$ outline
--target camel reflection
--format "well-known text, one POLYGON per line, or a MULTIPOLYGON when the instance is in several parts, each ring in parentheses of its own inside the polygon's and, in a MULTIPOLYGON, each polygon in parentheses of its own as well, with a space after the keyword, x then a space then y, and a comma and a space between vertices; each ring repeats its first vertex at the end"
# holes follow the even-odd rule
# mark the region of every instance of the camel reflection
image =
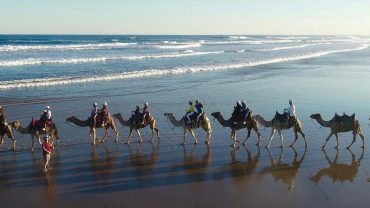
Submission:
POLYGON ((175 163, 172 167, 171 171, 175 172, 176 171, 184 171, 186 176, 190 178, 188 179, 195 180, 205 180, 207 176, 208 170, 210 166, 212 159, 212 154, 211 149, 209 145, 206 145, 206 152, 201 156, 197 156, 196 152, 197 146, 196 144, 192 145, 191 151, 190 151, 186 149, 190 146, 182 145, 183 149, 183 161, 175 163))
POLYGON ((339 163, 338 164, 339 152, 338 148, 336 151, 336 155, 333 161, 329 158, 325 150, 323 150, 326 159, 329 164, 329 167, 320 169, 315 175, 310 178, 317 183, 320 181, 321 177, 326 176, 330 177, 332 180, 332 182, 340 181, 342 182, 347 181, 347 180, 352 182, 353 180, 356 176, 359 170, 361 160, 363 159, 364 154, 364 150, 362 147, 362 152, 360 158, 357 160, 355 159, 355 155, 352 151, 348 149, 348 150, 351 154, 352 160, 351 159, 351 164, 339 163))
POLYGON ((241 160, 237 158, 237 153, 240 148, 239 147, 235 148, 230 152, 231 159, 231 163, 225 165, 215 174, 215 178, 218 179, 228 177, 232 177, 236 185, 244 185, 243 181, 244 182, 247 181, 251 178, 247 177, 241 177, 244 176, 250 176, 254 174, 252 173, 255 173, 257 167, 260 161, 259 162, 260 152, 260 147, 257 147, 257 151, 254 157, 252 155, 250 151, 246 146, 247 145, 242 145, 245 150, 246 150, 247 155, 247 160, 241 160))
POLYGON ((307 150, 307 148, 305 148, 304 152, 300 158, 298 160, 298 154, 294 147, 290 147, 294 152, 294 157, 291 163, 292 164, 286 163, 285 163, 283 158, 284 152, 284 148, 280 148, 280 153, 278 161, 275 160, 271 153, 270 149, 268 147, 267 149, 269 154, 270 160, 270 167, 265 168, 260 172, 261 176, 261 177, 266 174, 271 174, 275 180, 276 181, 280 181, 280 180, 284 183, 288 185, 288 191, 292 191, 294 189, 295 185, 295 178, 298 172, 303 161, 304 161, 307 150))
POLYGON ((92 165, 92 169, 93 169, 96 176, 106 176, 111 174, 112 173, 114 161, 117 159, 117 155, 111 152, 108 147, 107 144, 98 145, 104 147, 104 156, 102 157, 99 156, 98 151, 98 146, 92 146, 92 150, 91 154, 92 160, 91 159, 92 165))
POLYGON ((156 164, 158 158, 159 150, 159 143, 157 143, 154 147, 154 144, 150 142, 151 146, 151 150, 150 154, 146 153, 142 151, 142 144, 138 142, 138 146, 135 152, 132 151, 131 143, 127 145, 130 158, 130 165, 135 168, 135 176, 141 176, 148 175, 152 174, 152 172, 156 164))

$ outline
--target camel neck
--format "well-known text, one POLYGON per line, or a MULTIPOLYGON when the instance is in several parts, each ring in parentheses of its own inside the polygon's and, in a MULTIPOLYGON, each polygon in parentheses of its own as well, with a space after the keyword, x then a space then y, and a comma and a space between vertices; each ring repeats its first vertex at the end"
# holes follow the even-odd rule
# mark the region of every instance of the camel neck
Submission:
POLYGON ((181 127, 182 125, 181 120, 176 120, 175 116, 173 115, 168 117, 170 121, 173 125, 177 127, 181 127))
POLYGON ((317 119, 316 119, 319 124, 324 127, 330 127, 331 126, 330 123, 332 122, 328 121, 325 121, 321 116, 317 119))

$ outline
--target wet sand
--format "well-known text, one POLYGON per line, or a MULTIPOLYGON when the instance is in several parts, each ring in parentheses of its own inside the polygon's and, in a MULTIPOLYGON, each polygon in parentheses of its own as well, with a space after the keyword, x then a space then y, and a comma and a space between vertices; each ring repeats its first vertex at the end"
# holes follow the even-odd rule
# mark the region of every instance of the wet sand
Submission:
MULTIPOLYGON (((180 84, 172 89, 154 90, 141 89, 140 93, 114 93, 102 96, 103 92, 96 91, 98 95, 94 100, 90 97, 79 98, 53 98, 42 100, 30 97, 24 100, 2 99, 2 104, 7 108, 8 120, 19 120, 26 126, 32 117, 37 117, 47 102, 53 109, 53 116, 61 137, 61 145, 54 151, 51 161, 52 170, 45 174, 42 170, 42 150, 38 146, 33 154, 30 149, 31 145, 30 136, 15 133, 18 143, 16 152, 10 151, 11 143, 8 138, 0 148, 0 203, 6 207, 149 207, 365 207, 370 203, 369 174, 369 150, 360 148, 361 143, 359 139, 350 150, 344 149, 351 141, 351 133, 340 134, 340 149, 336 151, 334 137, 328 144, 326 151, 320 149, 329 133, 328 129, 320 128, 308 118, 310 114, 318 112, 322 113, 325 119, 330 119, 335 112, 356 112, 356 117, 360 120, 365 138, 365 144, 369 147, 368 137, 370 137, 368 121, 370 99, 360 92, 370 88, 368 69, 367 65, 356 65, 352 62, 334 66, 327 66, 323 58, 300 62, 296 65, 292 63, 275 66, 271 68, 253 68, 247 75, 242 71, 224 72, 226 77, 212 80, 212 75, 191 75, 192 83, 180 84), (256 147, 257 138, 253 132, 247 147, 240 145, 236 148, 230 147, 230 130, 222 127, 212 119, 213 132, 210 146, 204 144, 205 133, 200 130, 195 131, 201 144, 193 145, 193 139, 188 135, 186 145, 181 147, 182 130, 171 125, 163 115, 164 112, 174 112, 180 116, 186 107, 187 100, 200 96, 206 105, 206 111, 209 116, 211 112, 220 111, 225 115, 230 115, 235 100, 246 98, 255 113, 261 113, 270 120, 275 112, 286 107, 288 99, 293 97, 296 102, 298 115, 303 123, 303 128, 307 136, 309 147, 305 150, 301 137, 293 150, 288 146, 293 140, 293 134, 291 130, 284 132, 285 148, 279 148, 279 140, 276 134, 270 149, 256 147), (161 138, 160 142, 137 144, 138 138, 134 133, 131 146, 122 143, 127 140, 128 130, 117 124, 120 132, 120 142, 114 145, 112 136, 106 144, 91 145, 87 128, 80 128, 65 122, 66 117, 74 115, 86 120, 92 102, 97 99, 100 103, 107 99, 112 113, 121 112, 127 117, 134 106, 149 100, 151 110, 158 122, 161 138), (205 77, 212 81, 204 82, 205 77)), ((170 77, 156 84, 160 85, 172 85, 180 81, 170 77)), ((262 138, 264 146, 268 141, 270 129, 261 128, 262 138)), ((242 142, 246 135, 246 130, 238 131, 238 137, 242 142)), ((142 133, 145 141, 149 139, 150 131, 146 128, 142 133)), ((102 136, 102 130, 98 130, 98 135, 102 136)))

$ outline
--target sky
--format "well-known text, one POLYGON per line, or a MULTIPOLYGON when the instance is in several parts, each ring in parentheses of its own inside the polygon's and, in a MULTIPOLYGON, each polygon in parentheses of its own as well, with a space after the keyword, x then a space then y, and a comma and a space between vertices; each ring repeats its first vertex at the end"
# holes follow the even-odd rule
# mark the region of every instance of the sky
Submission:
POLYGON ((205 34, 247 34, 304 35, 370 35, 370 0, 233 0, 98 0, 0 0, 0 34, 175 34, 205 34))

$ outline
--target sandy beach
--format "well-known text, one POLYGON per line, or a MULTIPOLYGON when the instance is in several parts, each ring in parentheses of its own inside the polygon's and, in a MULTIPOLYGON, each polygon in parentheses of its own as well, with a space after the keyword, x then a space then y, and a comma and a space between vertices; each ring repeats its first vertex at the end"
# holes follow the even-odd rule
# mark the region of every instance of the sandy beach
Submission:
MULTIPOLYGON (((23 126, 27 125, 33 117, 37 118, 46 104, 53 108, 53 117, 61 137, 60 146, 55 149, 51 161, 51 169, 47 174, 42 171, 42 150, 39 146, 31 153, 31 136, 16 133, 18 151, 12 152, 9 138, 0 147, 0 202, 7 207, 104 207, 304 207, 365 207, 369 202, 369 148, 361 149, 361 142, 359 138, 350 150, 345 149, 352 137, 350 133, 340 134, 340 148, 336 151, 334 136, 324 152, 320 149, 330 131, 309 120, 310 113, 321 113, 325 119, 329 119, 336 113, 356 114, 365 136, 365 143, 368 147, 369 130, 370 100, 365 91, 370 88, 368 67, 370 63, 367 55, 370 51, 366 50, 334 54, 312 59, 252 67, 248 71, 240 70, 168 76, 157 79, 147 78, 108 82, 111 90, 97 87, 90 95, 78 97, 74 91, 71 96, 59 97, 57 93, 41 100, 32 89, 42 92, 42 88, 29 88, 12 91, 26 94, 30 90, 29 98, 12 98, 9 91, 2 95, 0 103, 6 108, 9 121, 20 120, 23 126), (285 148, 278 148, 280 142, 277 133, 270 149, 255 146, 258 137, 253 133, 246 147, 240 144, 235 148, 230 147, 230 129, 224 128, 209 115, 219 110, 225 117, 230 117, 235 100, 246 99, 255 114, 261 113, 268 121, 272 118, 276 110, 281 111, 288 106, 288 99, 295 99, 298 117, 302 121, 309 145, 306 150, 300 137, 294 149, 287 146, 295 139, 292 130, 283 131, 285 148), (152 113, 157 120, 161 137, 160 142, 137 144, 138 138, 135 132, 130 145, 125 145, 128 135, 128 128, 124 128, 117 122, 120 134, 120 143, 113 143, 113 131, 107 143, 91 146, 88 128, 81 128, 65 121, 67 117, 74 115, 83 119, 87 118, 93 101, 109 103, 111 113, 121 112, 127 119, 134 107, 148 101, 152 113), (213 128, 210 146, 204 144, 205 134, 203 130, 195 130, 200 143, 195 146, 189 134, 185 146, 178 145, 182 142, 182 129, 173 127, 162 114, 173 111, 178 117, 183 115, 188 100, 198 98, 204 102, 206 114, 210 117, 213 128)), ((270 130, 260 126, 263 144, 267 144, 270 130)), ((148 128, 140 132, 147 141, 151 134, 148 128)), ((240 130, 237 138, 243 142, 247 130, 240 130)), ((83 91, 93 84, 82 84, 83 91)), ((97 135, 102 136, 103 132, 99 130, 97 135)), ((66 94, 68 90, 59 92, 66 94)))

